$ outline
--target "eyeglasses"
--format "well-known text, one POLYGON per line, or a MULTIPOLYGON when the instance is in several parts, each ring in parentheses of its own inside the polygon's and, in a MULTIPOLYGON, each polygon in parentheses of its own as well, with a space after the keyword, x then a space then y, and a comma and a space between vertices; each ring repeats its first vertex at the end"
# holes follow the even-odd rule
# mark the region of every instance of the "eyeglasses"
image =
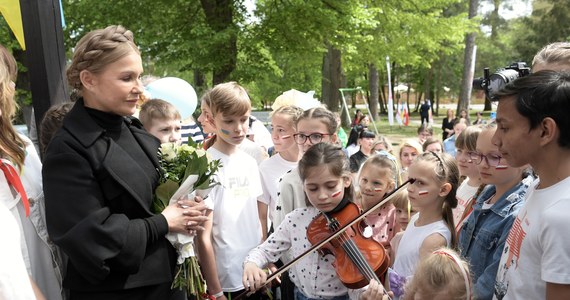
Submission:
POLYGON ((300 133, 298 133, 293 135, 294 139, 297 144, 302 145, 306 143, 306 142, 308 138, 312 144, 316 144, 321 142, 324 136, 329 136, 333 134, 313 133, 307 135, 300 133))
POLYGON ((469 152, 468 154, 471 159, 475 164, 479 165, 482 163, 483 159, 485 159, 487 164, 488 165, 492 167, 497 167, 500 163, 500 161, 502 157, 499 155, 493 154, 489 154, 485 155, 475 152, 469 152))

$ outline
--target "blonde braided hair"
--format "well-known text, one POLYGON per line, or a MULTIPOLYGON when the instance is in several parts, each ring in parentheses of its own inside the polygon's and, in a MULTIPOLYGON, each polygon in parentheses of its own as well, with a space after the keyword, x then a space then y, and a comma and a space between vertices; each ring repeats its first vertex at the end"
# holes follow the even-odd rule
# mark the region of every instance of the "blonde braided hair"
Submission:
POLYGON ((120 59, 129 54, 133 51, 138 54, 141 54, 134 42, 133 33, 120 25, 113 25, 105 28, 92 31, 83 36, 76 46, 73 56, 71 64, 67 70, 67 76, 69 84, 80 93, 82 88, 80 74, 84 69, 95 74, 99 73, 108 65, 120 59))

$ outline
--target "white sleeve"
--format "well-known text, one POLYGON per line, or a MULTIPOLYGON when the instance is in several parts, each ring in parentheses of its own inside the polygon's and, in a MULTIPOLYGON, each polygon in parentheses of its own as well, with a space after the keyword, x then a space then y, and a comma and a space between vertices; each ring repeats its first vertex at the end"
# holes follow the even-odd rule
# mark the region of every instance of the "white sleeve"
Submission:
POLYGON ((541 279, 547 282, 559 284, 570 284, 570 250, 570 239, 566 238, 568 231, 568 212, 570 209, 570 199, 563 199, 556 204, 550 207, 544 212, 543 217, 544 222, 541 229, 540 242, 542 246, 541 269, 541 279))
POLYGON ((0 283, 0 299, 23 300, 27 300, 36 299, 32 287, 21 252, 20 245, 20 234, 19 227, 8 209, 2 204, 0 204, 0 225, 2 229, 0 232, 0 237, 3 242, 3 246, 0 249, 0 283))

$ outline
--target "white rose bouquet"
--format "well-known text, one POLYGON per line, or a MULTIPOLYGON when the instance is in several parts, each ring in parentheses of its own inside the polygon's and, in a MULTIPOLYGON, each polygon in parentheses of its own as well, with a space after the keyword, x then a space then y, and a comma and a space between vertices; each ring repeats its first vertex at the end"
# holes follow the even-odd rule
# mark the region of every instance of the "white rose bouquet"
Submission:
MULTIPOLYGON (((205 198, 211 189, 219 183, 214 176, 221 165, 219 160, 213 160, 208 156, 206 151, 194 145, 179 145, 171 143, 166 143, 161 145, 159 152, 159 159, 162 171, 159 185, 156 189, 153 204, 153 211, 160 214, 169 204, 174 202, 183 196, 188 195, 192 198, 196 195, 205 198)), ((178 270, 171 288, 185 289, 188 295, 193 295, 200 300, 206 292, 205 282, 202 276, 199 265, 194 252, 194 235, 168 233, 166 237, 178 251, 178 270)))

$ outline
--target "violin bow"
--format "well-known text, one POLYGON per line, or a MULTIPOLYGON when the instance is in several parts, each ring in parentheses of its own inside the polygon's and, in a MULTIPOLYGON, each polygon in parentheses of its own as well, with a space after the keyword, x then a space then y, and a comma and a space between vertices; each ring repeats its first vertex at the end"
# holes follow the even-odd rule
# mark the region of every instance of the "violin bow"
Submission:
MULTIPOLYGON (((266 280, 264 286, 272 281, 282 274, 287 271, 295 264, 300 260, 310 254, 314 251, 319 250, 323 246, 331 241, 336 238, 350 227, 351 227, 360 221, 375 210, 383 205, 392 199, 395 195, 395 193, 408 184, 412 184, 415 180, 414 178, 410 178, 403 183, 392 191, 381 201, 373 206, 364 211, 357 217, 353 220, 344 225, 337 230, 328 237, 320 242, 314 245, 310 248, 288 263, 284 265, 269 276, 266 280)), ((246 290, 233 299, 237 300, 241 299, 252 292, 246 290)))

